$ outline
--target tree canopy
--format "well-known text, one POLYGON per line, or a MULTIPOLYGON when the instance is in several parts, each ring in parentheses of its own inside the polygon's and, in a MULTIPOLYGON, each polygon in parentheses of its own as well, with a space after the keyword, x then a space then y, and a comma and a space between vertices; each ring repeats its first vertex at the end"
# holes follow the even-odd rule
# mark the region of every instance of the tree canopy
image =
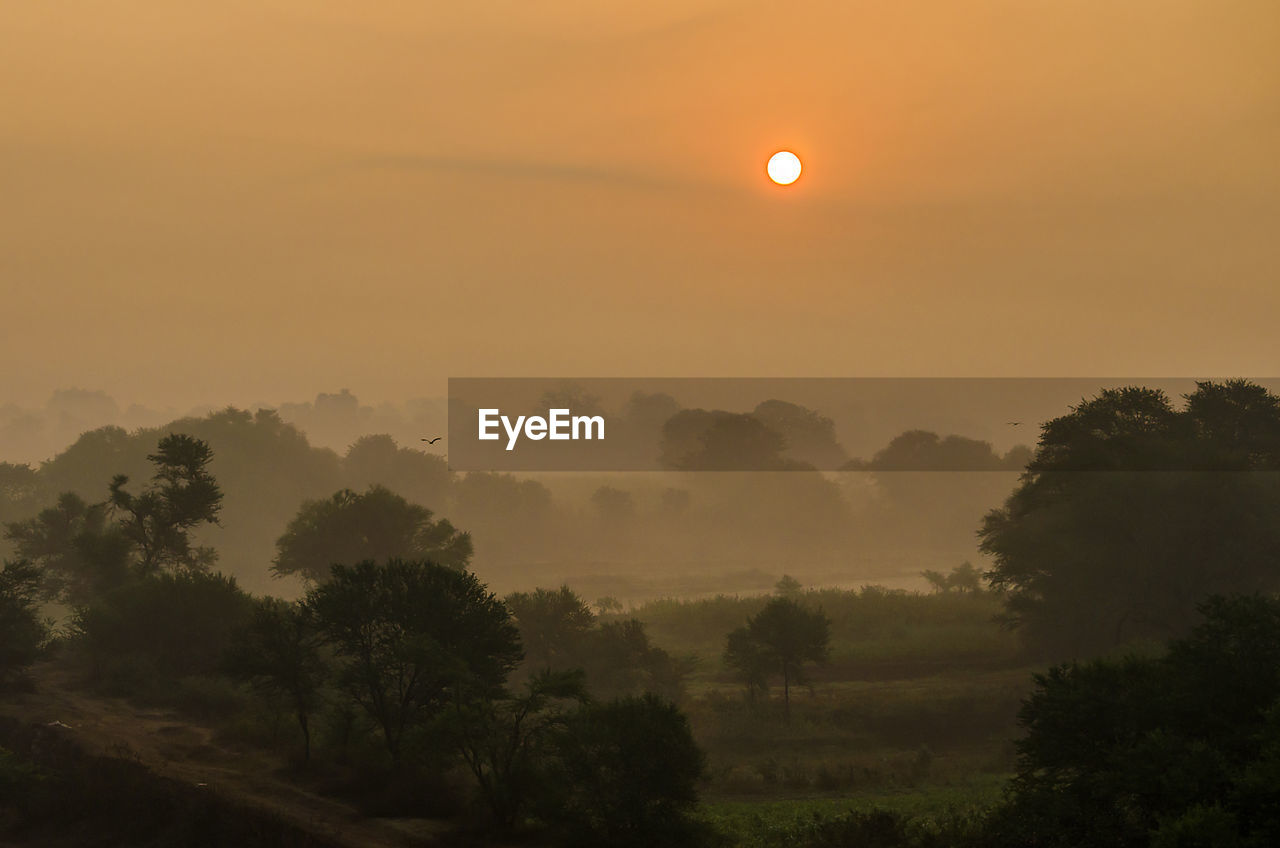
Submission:
POLYGON ((507 596, 505 600, 519 629, 527 658, 542 668, 563 667, 563 662, 574 656, 580 644, 595 623, 595 616, 584 601, 566 585, 556 590, 538 588, 531 592, 517 592, 507 596))
POLYGON ((278 541, 273 571, 280 575, 296 574, 313 581, 327 580, 332 565, 350 565, 366 560, 383 561, 396 558, 428 559, 437 564, 458 569, 466 568, 472 554, 472 543, 469 533, 457 531, 448 520, 434 520, 432 511, 376 484, 361 494, 345 488, 327 499, 306 501, 278 541))
POLYGON ((457 687, 487 696, 498 693, 508 674, 522 658, 518 633, 504 604, 470 573, 423 561, 393 559, 381 564, 368 559, 351 565, 334 565, 329 580, 311 589, 305 601, 314 614, 317 627, 342 660, 339 682, 379 726, 389 754, 398 760, 404 731, 441 711, 457 687))
POLYGON ((310 608, 304 604, 265 597, 256 604, 251 621, 237 637, 227 655, 227 670, 234 676, 248 681, 255 690, 272 698, 284 701, 293 712, 303 737, 303 761, 309 761, 311 752, 310 717, 321 703, 321 690, 327 671, 320 649, 321 637, 310 608))
POLYGON ((1199 607, 1204 619, 1187 638, 1172 642, 1166 657, 1130 658, 1057 666, 1036 678, 1036 687, 1019 714, 1027 736, 1018 743, 1018 767, 1009 802, 993 820, 994 845, 1156 845, 1271 846, 1280 841, 1280 654, 1280 601, 1256 595, 1209 599, 1199 607))
POLYGON ((1106 390, 1044 426, 1038 449, 1020 483, 1003 507, 987 514, 980 532, 981 549, 995 560, 988 579, 1005 594, 1008 619, 1034 647, 1058 656, 1085 655, 1137 637, 1164 638, 1184 632, 1194 620, 1196 603, 1209 594, 1275 590, 1280 584, 1275 552, 1280 546, 1280 474, 1271 473, 1280 470, 1280 400, 1255 384, 1237 380, 1224 383, 1200 382, 1179 411, 1161 391, 1137 387, 1106 390))
POLYGON ((697 783, 705 768, 705 757, 694 740, 687 719, 673 703, 648 693, 587 706, 573 714, 557 735, 557 755, 551 760, 549 779, 559 789, 543 807, 543 814, 561 828, 561 844, 580 846, 612 845, 621 848, 645 848, 653 845, 676 846, 705 844, 703 832, 692 816, 697 800, 697 783))
POLYGON ((13 542, 19 555, 39 565, 43 572, 43 596, 81 604, 134 576, 148 576, 164 571, 206 572, 217 556, 212 548, 195 544, 194 532, 218 521, 223 493, 208 468, 214 454, 206 442, 186 434, 170 434, 160 439, 155 453, 147 455, 155 470, 150 486, 135 495, 127 490, 128 476, 116 473, 110 482, 108 500, 91 504, 74 492, 63 492, 54 504, 30 518, 5 525, 5 537, 13 542))
POLYGON ((217 558, 213 548, 192 544, 191 530, 204 523, 217 524, 223 494, 207 467, 214 455, 208 443, 187 434, 170 434, 160 440, 157 451, 147 457, 156 467, 152 485, 136 496, 124 489, 129 478, 122 474, 116 474, 110 485, 110 509, 119 515, 119 526, 126 538, 133 544, 138 556, 138 566, 142 573, 151 574, 163 568, 206 570, 217 558))
POLYGON ((727 638, 725 662, 740 674, 752 692, 766 690, 769 677, 776 675, 782 676, 786 709, 789 714, 789 693, 791 685, 805 683, 804 671, 806 663, 824 663, 829 655, 830 621, 821 610, 809 609, 793 597, 780 596, 772 598, 758 614, 750 618, 745 626, 730 633, 727 638))

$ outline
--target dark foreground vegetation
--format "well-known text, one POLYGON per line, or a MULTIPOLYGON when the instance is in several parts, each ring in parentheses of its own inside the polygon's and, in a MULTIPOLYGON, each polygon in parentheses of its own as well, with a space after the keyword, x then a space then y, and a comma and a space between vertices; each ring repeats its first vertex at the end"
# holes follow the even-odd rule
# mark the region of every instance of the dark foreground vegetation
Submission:
POLYGON ((292 824, 252 806, 227 799, 205 787, 159 777, 143 765, 118 753, 105 755, 90 753, 61 735, 58 728, 23 725, 12 719, 0 720, 0 825, 7 838, 25 844, 48 846, 112 845, 163 846, 273 848, 280 845, 301 848, 330 848, 337 844, 314 831, 292 824))
POLYGON ((0 678, 7 715, 0 753, 0 835, 19 844, 328 844, 290 819, 155 773, 165 765, 75 747, 76 729, 23 710, 48 686, 68 687, 82 703, 114 697, 207 732, 187 756, 219 756, 223 773, 262 770, 299 798, 340 801, 365 820, 432 821, 440 825, 406 839, 460 844, 842 846, 1270 846, 1280 837, 1280 602, 1275 599, 1276 470, 1280 470, 1280 402, 1254 385, 1204 383, 1181 410, 1145 389, 1106 392, 1046 426, 1038 451, 1005 507, 988 515, 980 537, 994 564, 983 580, 971 564, 924 574, 932 592, 812 589, 784 576, 770 595, 653 601, 627 609, 609 597, 590 604, 567 586, 495 596, 469 569, 471 536, 387 488, 308 500, 279 532, 274 569, 308 578, 300 599, 255 598, 216 570, 217 551, 196 542, 199 529, 225 517, 209 444, 191 435, 165 435, 149 456, 151 479, 141 484, 106 472, 101 502, 72 495, 5 529, 18 555, 0 571, 0 678), (69 610, 57 626, 44 619, 46 609, 69 610))

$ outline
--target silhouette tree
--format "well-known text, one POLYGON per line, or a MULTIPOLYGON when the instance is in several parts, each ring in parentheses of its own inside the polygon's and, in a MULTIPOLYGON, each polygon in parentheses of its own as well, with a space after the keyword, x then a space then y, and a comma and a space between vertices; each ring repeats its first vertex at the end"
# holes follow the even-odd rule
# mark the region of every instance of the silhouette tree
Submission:
POLYGON ((643 623, 635 618, 617 621, 607 621, 585 634, 577 649, 567 656, 565 663, 584 668, 592 695, 597 699, 651 693, 675 700, 683 696, 685 678, 691 669, 691 661, 671 656, 667 651, 652 644, 643 623))
POLYGON ((919 573, 929 583, 935 593, 943 593, 949 590, 950 584, 948 576, 936 570, 927 569, 919 573))
POLYGON ((948 587, 962 594, 982 591, 982 573, 971 563, 967 561, 955 567, 947 579, 948 587))
POLYGON ((594 605, 596 609, 597 614, 601 616, 610 615, 616 615, 622 613, 623 609, 622 603, 615 596, 602 596, 596 600, 594 605))
POLYGON ((763 402, 753 410, 752 415, 783 438, 786 446, 785 453, 788 458, 822 469, 835 469, 846 463, 849 457, 836 438, 834 423, 831 419, 803 406, 775 399, 763 402))
POLYGON ((40 564, 44 575, 44 596, 81 604, 121 583, 131 575, 150 576, 163 569, 205 572, 218 555, 211 547, 194 545, 192 532, 204 525, 217 523, 222 500, 221 489, 207 469, 213 453, 206 442, 186 434, 171 434, 160 439, 156 452, 147 456, 156 469, 150 486, 137 496, 124 489, 129 477, 117 473, 110 484, 108 501, 91 504, 74 492, 64 492, 53 507, 46 508, 30 519, 6 524, 5 536, 14 543, 19 555, 40 564))
POLYGON ((944 574, 935 570, 925 570, 919 573, 931 586, 936 593, 956 592, 961 594, 982 591, 982 573, 969 562, 965 562, 955 567, 950 574, 944 574))
POLYGON ((746 626, 728 634, 725 662, 740 671, 747 681, 749 687, 758 686, 761 680, 767 681, 767 674, 780 674, 783 680, 785 712, 789 718, 789 691, 792 683, 804 685, 804 668, 807 663, 823 663, 829 658, 830 620, 819 610, 809 610, 791 597, 773 597, 760 613, 748 620, 746 626))
POLYGON ((426 504, 443 504, 447 502, 453 477, 444 458, 415 449, 399 447, 390 435, 366 435, 356 440, 348 449, 342 461, 343 484, 348 488, 360 491, 374 485, 382 486, 400 494, 412 502, 426 504))
POLYGON ((672 416, 663 427, 660 463, 667 468, 677 470, 788 470, 807 466, 782 456, 787 444, 783 437, 752 415, 697 409, 684 409, 672 416))
POLYGON ((111 482, 109 503, 112 512, 120 516, 119 525, 124 535, 134 546, 138 556, 138 570, 147 576, 163 568, 207 571, 217 555, 212 548, 192 545, 191 531, 203 523, 217 524, 222 498, 221 489, 206 468, 214 455, 206 442, 185 434, 171 434, 160 440, 157 452, 147 457, 156 467, 152 486, 135 496, 124 489, 129 477, 118 473, 111 482))
POLYGON ((1156 658, 1132 657, 1056 666, 1035 678, 1035 688, 1018 716, 1027 734, 1018 744, 1019 760, 1009 802, 992 823, 1006 838, 986 844, 1089 845, 1272 845, 1280 836, 1280 791, 1274 777, 1280 772, 1280 601, 1256 595, 1209 599, 1199 606, 1203 619, 1186 638, 1170 643, 1167 655, 1156 658))
MULTIPOLYGON (((272 410, 247 411, 229 407, 203 416, 181 418, 161 428, 150 428, 129 432, 113 426, 85 433, 73 444, 40 467, 38 474, 43 492, 73 492, 90 503, 103 499, 99 493, 114 474, 125 473, 133 480, 147 480, 155 470, 146 455, 155 452, 157 442, 171 432, 188 434, 209 444, 216 455, 209 467, 224 495, 218 517, 220 525, 206 524, 196 530, 200 543, 217 549, 223 570, 233 570, 245 583, 265 590, 271 577, 255 564, 274 557, 276 540, 303 500, 326 497, 343 486, 341 459, 330 450, 313 447, 298 429, 286 423, 272 410)), ((50 506, 51 498, 40 505, 50 506)))
POLYGON ((587 699, 581 670, 555 672, 545 669, 531 677, 521 695, 457 697, 452 717, 451 730, 460 754, 475 778, 481 794, 501 829, 509 830, 516 826, 538 789, 547 790, 543 780, 546 760, 555 755, 551 743, 553 731, 564 726, 568 718, 564 705, 568 703, 584 704, 587 699))
POLYGON ((784 574, 775 584, 775 593, 780 596, 784 597, 797 598, 801 595, 803 588, 802 584, 789 574, 784 574))
POLYGON ((328 672, 320 653, 321 638, 310 609, 305 605, 267 597, 259 602, 247 627, 239 636, 228 655, 227 668, 234 676, 248 680, 255 690, 271 698, 284 700, 293 712, 303 737, 303 761, 309 763, 311 750, 310 718, 321 703, 321 688, 328 672))
POLYGON ((595 623, 595 617, 585 602, 566 585, 557 590, 538 588, 531 593, 521 592, 510 594, 505 600, 519 630, 527 658, 542 668, 564 667, 562 660, 580 653, 581 644, 595 623))
POLYGON ((423 561, 393 559, 382 565, 369 560, 350 565, 333 565, 329 580, 309 590, 306 601, 319 629, 341 659, 339 682, 376 723, 393 760, 399 763, 405 730, 441 713, 453 692, 463 688, 472 698, 497 696, 506 677, 521 659, 519 636, 506 607, 468 572, 423 561))
POLYGON ((555 735, 556 755, 548 764, 547 785, 553 790, 543 797, 540 812, 560 830, 559 844, 574 846, 610 845, 619 848, 646 848, 653 845, 686 846, 705 844, 706 834, 693 815, 697 802, 697 783, 705 769, 705 757, 694 740, 686 718, 675 705, 653 694, 590 705, 576 711, 555 735))
POLYGON ((77 606, 128 579, 133 546, 121 528, 108 520, 108 505, 104 503, 90 505, 73 492, 66 492, 59 496, 56 505, 40 511, 35 517, 6 525, 5 536, 13 542, 18 555, 38 565, 42 575, 41 596, 46 599, 58 599, 77 606))
POLYGON ((296 574, 312 581, 327 580, 331 566, 338 564, 352 565, 363 560, 383 561, 394 558, 428 558, 434 563, 458 569, 466 568, 472 553, 471 535, 456 530, 447 520, 434 520, 432 512, 381 486, 373 486, 363 493, 343 489, 326 500, 306 501, 277 542, 277 554, 271 570, 280 575, 296 574))
POLYGON ((1007 619, 1031 645, 1058 656, 1087 655, 1135 637, 1166 637, 1184 632, 1194 620, 1196 601, 1209 594, 1276 590, 1280 585, 1273 552, 1280 547, 1280 524, 1268 518, 1280 508, 1280 475, 1266 472, 1280 471, 1280 399, 1244 380, 1223 383, 1201 382, 1178 411, 1162 392, 1136 387, 1105 391, 1044 426, 1037 455, 1003 508, 989 512, 980 531, 981 549, 994 558, 991 585, 1005 594, 1007 619))
POLYGON ((843 467, 847 470, 859 470, 883 472, 930 471, 978 471, 1021 470, 1018 460, 1025 457, 1025 451, 1015 449, 1001 457, 989 442, 953 435, 941 437, 936 433, 924 430, 909 430, 893 438, 886 447, 876 452, 871 460, 852 460, 843 467))

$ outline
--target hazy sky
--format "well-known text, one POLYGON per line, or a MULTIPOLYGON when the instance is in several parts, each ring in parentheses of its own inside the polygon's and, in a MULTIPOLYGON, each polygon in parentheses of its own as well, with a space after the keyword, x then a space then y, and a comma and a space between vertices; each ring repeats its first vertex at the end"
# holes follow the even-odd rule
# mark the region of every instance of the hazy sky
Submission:
POLYGON ((1272 375, 1280 372, 1280 3, 1160 0, 807 2, 484 0, 469 3, 228 0, 216 3, 47 0, 5 3, 0 11, 0 286, 5 318, 0 399, 39 404, 61 385, 107 390, 122 401, 178 405, 308 397, 346 385, 367 401, 441 393, 446 375, 1272 375), (784 190, 765 181, 763 163, 777 148, 795 149, 806 165, 801 182, 784 190))

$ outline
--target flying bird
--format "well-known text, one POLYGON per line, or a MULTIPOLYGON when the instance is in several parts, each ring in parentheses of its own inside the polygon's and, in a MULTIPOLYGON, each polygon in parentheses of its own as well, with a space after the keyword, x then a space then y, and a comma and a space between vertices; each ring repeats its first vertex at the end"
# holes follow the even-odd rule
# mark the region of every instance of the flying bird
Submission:
POLYGON ((444 437, 436 437, 432 439, 423 438, 420 440, 427 442, 429 444, 433 444, 442 439, 444 437))
POLYGON ((1011 426, 1019 426, 1023 423, 1020 421, 1010 421, 1005 423, 1008 425, 1011 426))

